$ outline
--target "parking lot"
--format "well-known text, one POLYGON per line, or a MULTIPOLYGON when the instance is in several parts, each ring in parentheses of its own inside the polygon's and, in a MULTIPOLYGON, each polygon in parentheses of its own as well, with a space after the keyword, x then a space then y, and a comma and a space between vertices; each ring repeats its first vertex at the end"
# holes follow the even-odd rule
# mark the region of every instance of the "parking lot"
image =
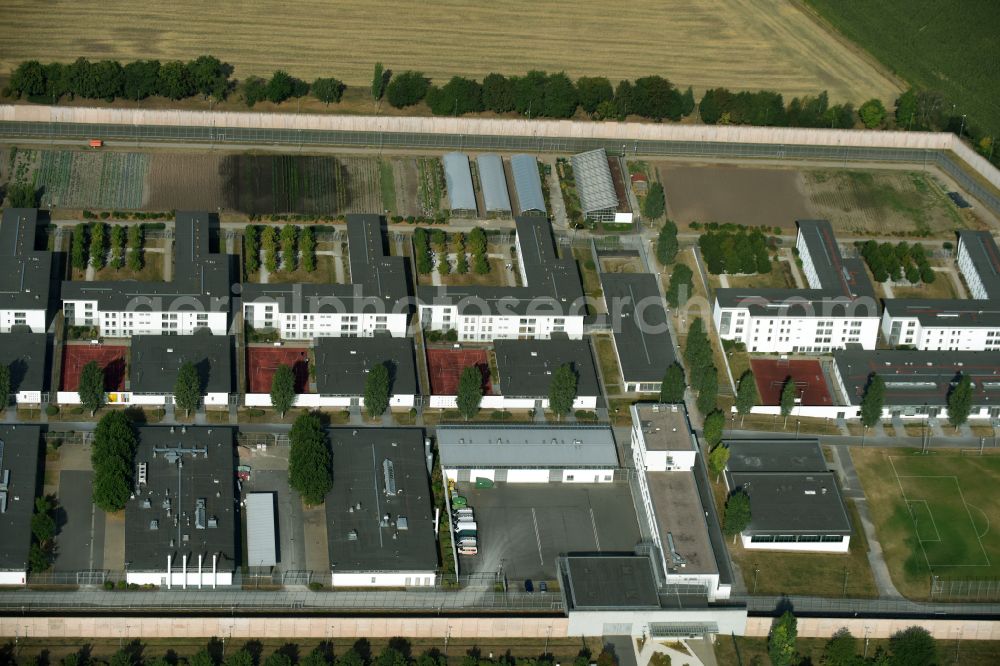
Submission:
POLYGON ((104 538, 106 514, 92 504, 91 495, 93 473, 88 471, 65 470, 60 473, 58 498, 60 507, 57 541, 57 555, 53 566, 56 571, 72 572, 105 568, 104 557, 105 538, 104 538))
POLYGON ((561 554, 575 552, 632 552, 640 539, 636 514, 628 484, 624 482, 595 484, 515 484, 499 483, 492 489, 477 489, 469 483, 458 483, 458 493, 468 498, 468 504, 474 511, 478 529, 478 555, 458 558, 462 574, 494 574, 502 569, 509 581, 519 584, 524 580, 553 580, 555 576, 555 559, 561 554))

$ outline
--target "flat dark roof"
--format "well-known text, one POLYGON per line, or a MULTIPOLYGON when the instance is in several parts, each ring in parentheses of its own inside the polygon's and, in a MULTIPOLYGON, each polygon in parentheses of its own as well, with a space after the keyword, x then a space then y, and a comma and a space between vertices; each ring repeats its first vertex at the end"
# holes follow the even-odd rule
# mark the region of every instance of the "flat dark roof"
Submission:
POLYGON ((167 555, 171 555, 173 570, 181 571, 183 555, 188 554, 188 571, 197 570, 199 554, 203 556, 202 568, 211 574, 213 553, 220 555, 217 566, 220 571, 232 571, 237 568, 238 540, 234 482, 235 465, 233 429, 228 427, 164 426, 149 426, 137 428, 136 479, 138 489, 135 498, 129 500, 125 510, 125 560, 132 571, 166 571, 167 555), (146 470, 146 484, 139 483, 143 463, 146 470))
POLYGON ((1000 298, 1000 251, 991 233, 987 231, 960 230, 958 234, 960 246, 965 248, 990 300, 1000 298))
POLYGON ((280 302, 282 312, 325 313, 392 313, 400 302, 404 303, 410 293, 405 258, 390 256, 385 246, 382 218, 378 215, 352 214, 347 216, 348 255, 352 284, 272 284, 242 283, 243 302, 252 303, 259 300, 280 302))
POLYGON ((965 299, 885 299, 884 304, 885 312, 894 317, 915 317, 923 327, 946 328, 1000 328, 1000 307, 994 306, 987 300, 965 299))
POLYGON ((553 374, 560 366, 568 363, 577 375, 577 396, 601 396, 600 388, 589 340, 574 340, 554 338, 547 340, 495 340, 494 345, 498 376, 497 384, 503 396, 540 398, 548 396, 553 374))
POLYGON ((423 304, 458 305, 460 315, 503 315, 508 314, 546 316, 584 315, 583 288, 576 262, 570 254, 559 258, 555 245, 550 224, 546 218, 537 216, 515 217, 517 240, 527 284, 521 287, 481 287, 469 286, 447 287, 417 287, 417 297, 423 304))
POLYGON ((44 391, 49 384, 50 369, 48 365, 48 336, 44 333, 13 332, 0 335, 0 363, 10 367, 10 377, 11 393, 15 394, 20 391, 44 391))
POLYGON ((413 339, 409 338, 396 338, 385 335, 365 338, 347 337, 323 337, 316 340, 316 383, 318 393, 326 395, 347 395, 356 396, 364 394, 368 373, 377 364, 384 364, 390 371, 390 390, 393 395, 415 395, 419 393, 417 383, 413 339))
POLYGON ((829 470, 818 440, 813 439, 765 439, 745 440, 735 439, 724 441, 730 453, 727 469, 734 472, 823 472, 829 470))
POLYGON ((18 425, 14 426, 0 426, 0 484, 6 481, 6 487, 0 490, 0 535, 0 568, 21 571, 26 569, 31 542, 31 518, 33 514, 35 498, 38 492, 39 470, 38 465, 40 449, 40 430, 39 426, 18 425))
POLYGON ((173 259, 175 263, 172 282, 108 281, 87 282, 77 281, 63 281, 61 293, 63 300, 96 300, 100 310, 121 311, 125 310, 138 311, 187 311, 202 310, 216 312, 228 312, 230 292, 229 270, 230 258, 227 254, 210 251, 210 216, 208 212, 178 212, 175 219, 173 259))
POLYGON ((661 382, 667 367, 675 361, 672 339, 667 324, 667 316, 655 276, 650 274, 612 273, 601 273, 601 280, 606 304, 623 377, 626 382, 661 382))
POLYGON ((233 386, 232 361, 232 340, 230 336, 216 336, 204 329, 192 335, 181 336, 145 335, 132 337, 129 367, 130 384, 129 391, 141 393, 173 394, 178 372, 183 364, 190 362, 195 365, 201 380, 203 395, 210 393, 231 393, 233 386))
POLYGON ((874 296, 874 290, 861 262, 857 260, 844 260, 831 225, 828 220, 797 220, 798 230, 805 243, 820 283, 814 287, 835 292, 845 296, 874 296))
POLYGON ((38 209, 11 208, 4 210, 0 227, 0 308, 15 310, 19 309, 30 310, 47 309, 51 286, 52 254, 46 250, 35 250, 38 219, 38 209))
POLYGON ((433 523, 433 504, 424 452, 422 429, 352 428, 333 428, 329 431, 333 460, 333 488, 326 498, 326 514, 330 564, 333 572, 382 572, 434 571, 439 563, 433 523), (392 464, 390 474, 396 490, 387 489, 387 461, 392 464), (388 521, 382 520, 387 513, 388 521))
POLYGON ((750 497, 751 518, 747 533, 790 534, 851 534, 851 525, 833 472, 813 472, 805 473, 727 472, 731 488, 742 487, 750 497))
POLYGON ((715 298, 722 308, 746 308, 754 317, 879 317, 878 302, 873 298, 853 298, 830 290, 765 288, 761 289, 731 288, 715 290, 715 298))
POLYGON ((652 561, 646 556, 570 556, 565 558, 569 586, 567 596, 574 609, 651 609, 660 607, 652 561))
POLYGON ((946 405, 950 386, 964 374, 971 377, 973 388, 973 401, 975 406, 989 406, 1000 404, 1000 351, 948 351, 950 352, 903 350, 838 350, 833 353, 836 369, 844 385, 847 400, 853 405, 860 405, 870 374, 877 373, 886 383, 884 404, 888 407, 899 406, 946 405))

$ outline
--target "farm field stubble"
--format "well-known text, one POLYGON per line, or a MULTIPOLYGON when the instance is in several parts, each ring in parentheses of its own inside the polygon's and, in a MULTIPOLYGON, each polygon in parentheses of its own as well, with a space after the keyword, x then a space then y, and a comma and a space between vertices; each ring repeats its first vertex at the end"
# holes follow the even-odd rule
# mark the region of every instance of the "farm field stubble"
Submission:
POLYGON ((279 68, 306 79, 334 75, 351 85, 368 86, 376 60, 395 70, 416 69, 439 81, 457 75, 481 77, 494 70, 513 75, 532 69, 565 70, 571 77, 601 75, 616 79, 662 74, 683 87, 691 85, 699 92, 718 85, 738 89, 775 89, 787 95, 815 94, 828 89, 832 100, 859 103, 873 96, 891 102, 899 89, 892 79, 805 14, 793 1, 719 0, 709 6, 696 0, 637 0, 625 10, 601 0, 558 0, 546 3, 516 0, 500 3, 467 3, 460 0, 430 0, 416 10, 406 0, 383 0, 379 2, 302 0, 293 9, 275 0, 219 0, 210 10, 191 0, 151 5, 112 0, 106 2, 53 0, 42 13, 28 0, 12 0, 5 4, 6 29, 0 36, 0 70, 8 71, 24 59, 71 61, 81 56, 97 59, 186 59, 207 52, 235 65, 235 76, 266 75, 279 68))

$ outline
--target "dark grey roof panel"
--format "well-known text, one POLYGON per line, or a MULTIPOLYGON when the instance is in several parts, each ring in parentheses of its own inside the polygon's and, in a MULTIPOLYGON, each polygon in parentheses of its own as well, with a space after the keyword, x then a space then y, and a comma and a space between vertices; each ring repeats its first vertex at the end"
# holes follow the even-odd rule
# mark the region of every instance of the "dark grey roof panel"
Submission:
POLYGON ((965 248, 980 279, 989 299, 991 300, 1000 298, 1000 251, 991 233, 987 231, 979 231, 963 230, 958 232, 960 246, 965 248))
POLYGON ((442 465, 455 468, 493 466, 504 468, 531 467, 618 467, 618 461, 612 429, 606 426, 573 426, 486 425, 482 426, 439 426, 437 430, 438 442, 442 465))
POLYGON ((675 361, 673 343, 667 324, 667 317, 655 276, 650 274, 602 273, 601 280, 622 372, 625 382, 661 382, 667 367, 675 361))
POLYGON ((375 364, 384 364, 390 369, 391 395, 418 395, 413 339, 409 338, 395 338, 384 334, 373 337, 320 337, 316 343, 316 379, 317 391, 324 395, 345 395, 356 396, 364 394, 368 373, 375 364))
POLYGON ((600 389, 589 341, 586 337, 582 340, 557 339, 541 340, 494 340, 494 349, 497 365, 497 384, 502 395, 509 397, 548 398, 553 373, 563 364, 569 364, 577 375, 577 396, 600 396, 600 389))
POLYGON ((48 336, 44 333, 13 332, 0 335, 0 364, 6 365, 10 370, 10 383, 11 393, 22 391, 44 391, 48 384, 50 369, 48 365, 48 336))
POLYGON ((233 384, 231 350, 232 338, 228 336, 213 336, 205 329, 192 335, 184 336, 136 336, 132 337, 129 367, 130 383, 129 390, 133 392, 159 394, 173 394, 179 370, 187 361, 193 363, 198 371, 204 395, 208 393, 231 393, 233 384))
POLYGON ((750 497, 751 520, 746 532, 750 534, 758 533, 796 535, 846 535, 851 533, 851 525, 833 473, 828 471, 804 473, 727 473, 731 487, 742 487, 750 497))
POLYGON ((4 209, 0 232, 0 307, 7 309, 39 310, 47 308, 51 286, 52 256, 48 251, 34 249, 37 230, 37 209, 12 209, 4 209))
POLYGON ((24 572, 31 543, 31 520, 34 510, 34 499, 38 490, 38 460, 41 448, 39 427, 27 425, 0 426, 0 478, 7 475, 7 487, 0 496, 0 502, 5 504, 5 510, 0 515, 0 568, 24 572))
POLYGON ((971 299, 885 299, 884 304, 885 312, 892 317, 912 317, 917 319, 923 327, 944 328, 1000 328, 1000 307, 992 305, 990 301, 971 299))

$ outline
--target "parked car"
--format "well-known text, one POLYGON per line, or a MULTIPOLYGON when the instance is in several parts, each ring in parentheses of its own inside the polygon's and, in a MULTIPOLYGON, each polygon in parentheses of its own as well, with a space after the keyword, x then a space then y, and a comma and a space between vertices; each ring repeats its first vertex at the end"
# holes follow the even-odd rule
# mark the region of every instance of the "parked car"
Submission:
POLYGON ((534 592, 534 587, 532 579, 525 579, 524 586, 525 592, 530 593, 534 592))
POLYGON ((547 584, 544 580, 539 583, 539 592, 541 593, 545 593, 548 591, 547 584))

